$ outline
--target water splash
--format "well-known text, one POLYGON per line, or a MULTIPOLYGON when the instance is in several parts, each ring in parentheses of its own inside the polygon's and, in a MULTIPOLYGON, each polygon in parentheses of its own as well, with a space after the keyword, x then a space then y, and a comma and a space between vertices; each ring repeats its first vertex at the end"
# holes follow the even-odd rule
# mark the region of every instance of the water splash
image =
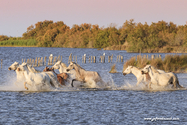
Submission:
POLYGON ((125 81, 124 79, 124 84, 120 85, 116 84, 113 79, 111 74, 104 72, 106 73, 102 73, 101 76, 103 80, 107 86, 102 86, 103 83, 98 83, 98 84, 97 88, 89 88, 85 86, 84 85, 84 84, 78 81, 75 81, 74 86, 72 88, 70 83, 66 83, 66 86, 59 87, 55 89, 50 87, 45 86, 46 88, 41 87, 43 86, 34 86, 32 89, 31 86, 29 90, 26 90, 23 85, 24 81, 21 81, 17 82, 17 80, 16 76, 11 74, 11 73, 7 75, 6 79, 3 81, 7 81, 1 85, 0 86, 0 91, 18 91, 31 92, 35 92, 52 91, 95 91, 100 90, 98 91, 107 90, 125 90, 142 91, 148 91, 152 92, 159 91, 166 91, 183 90, 187 90, 185 89, 173 89, 172 86, 164 87, 159 86, 151 85, 152 89, 147 88, 145 85, 140 83, 137 87, 136 84, 136 80, 132 79, 133 80, 125 81))

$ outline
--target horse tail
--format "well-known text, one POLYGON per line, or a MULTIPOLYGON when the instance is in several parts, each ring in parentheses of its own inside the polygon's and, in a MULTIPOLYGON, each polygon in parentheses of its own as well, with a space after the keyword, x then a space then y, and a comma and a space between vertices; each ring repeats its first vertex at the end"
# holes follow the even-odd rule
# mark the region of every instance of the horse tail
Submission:
POLYGON ((180 88, 185 88, 179 84, 179 81, 175 73, 174 75, 173 82, 174 88, 177 88, 177 86, 180 88))
POLYGON ((179 87, 180 88, 184 88, 184 87, 180 85, 178 80, 177 79, 177 84, 179 87))

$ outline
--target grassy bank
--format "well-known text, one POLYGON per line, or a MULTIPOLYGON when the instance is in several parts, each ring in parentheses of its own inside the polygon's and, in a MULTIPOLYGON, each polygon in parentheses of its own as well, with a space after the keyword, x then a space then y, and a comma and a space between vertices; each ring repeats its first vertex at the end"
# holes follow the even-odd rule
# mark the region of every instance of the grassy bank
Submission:
POLYGON ((153 59, 148 59, 143 57, 139 55, 137 57, 133 57, 125 62, 123 66, 123 72, 127 67, 128 65, 137 66, 135 67, 143 68, 148 64, 149 64, 155 67, 155 68, 163 70, 167 72, 173 72, 178 73, 187 72, 187 55, 166 55, 164 59, 159 58, 153 59))
POLYGON ((10 39, 8 40, 0 41, 0 46, 33 46, 31 47, 36 46, 37 46, 37 41, 33 39, 25 39, 27 40, 21 39, 10 39))

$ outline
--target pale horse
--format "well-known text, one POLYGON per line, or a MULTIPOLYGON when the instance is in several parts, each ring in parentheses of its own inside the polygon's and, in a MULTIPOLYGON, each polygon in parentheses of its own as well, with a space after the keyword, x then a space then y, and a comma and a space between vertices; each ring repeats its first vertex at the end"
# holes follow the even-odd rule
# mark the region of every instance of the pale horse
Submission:
MULTIPOLYGON (((12 70, 16 71, 17 77, 17 81, 16 82, 24 81, 25 79, 25 78, 22 72, 18 71, 17 72, 17 68, 21 65, 17 62, 14 62, 8 69, 8 70, 12 70)), ((37 73, 41 71, 36 70, 32 67, 28 65, 30 68, 28 69, 32 72, 33 72, 37 73)))
POLYGON ((56 74, 51 71, 52 72, 44 72, 38 73, 34 73, 28 70, 31 68, 27 65, 29 64, 24 63, 17 68, 18 73, 20 71, 24 74, 25 80, 24 85, 25 89, 34 88, 36 90, 46 90, 57 87, 54 85, 57 83, 57 79, 55 82, 54 80, 56 80, 51 77, 48 75, 50 74, 54 76, 55 79, 55 74, 56 76, 56 74), (27 84, 28 86, 25 85, 27 84))
MULTIPOLYGON (((138 68, 134 66, 128 66, 123 72, 123 74, 124 76, 131 73, 134 74, 137 79, 137 81, 136 85, 137 87, 140 83, 144 83, 147 87, 149 81, 150 81, 151 78, 148 73, 142 74, 141 69, 138 68)), ((162 70, 158 70, 158 72, 162 73, 166 73, 162 70)))
POLYGON ((98 72, 92 71, 87 71, 81 67, 77 64, 73 62, 70 62, 70 63, 66 70, 69 71, 73 69, 74 69, 76 73, 75 76, 76 78, 72 80, 72 83, 71 84, 73 88, 73 81, 80 81, 84 83, 88 83, 86 85, 91 88, 95 88, 98 87, 97 84, 99 81, 102 85, 100 86, 104 87, 106 86, 104 82, 100 76, 98 72))
POLYGON ((164 87, 169 85, 172 84, 174 88, 185 88, 180 85, 179 84, 178 78, 177 78, 176 74, 175 74, 171 72, 168 73, 164 72, 166 73, 161 73, 157 71, 158 70, 153 67, 154 66, 149 65, 146 65, 142 70, 142 74, 147 73, 150 75, 151 79, 151 81, 149 83, 149 88, 151 88, 151 84, 154 84, 160 86, 164 86, 164 87))
POLYGON ((62 61, 57 61, 52 67, 52 69, 59 69, 59 72, 62 73, 66 73, 70 76, 66 79, 70 82, 69 83, 74 79, 77 78, 75 76, 76 72, 73 70, 66 71, 68 70, 66 70, 67 68, 66 64, 61 62, 62 61))

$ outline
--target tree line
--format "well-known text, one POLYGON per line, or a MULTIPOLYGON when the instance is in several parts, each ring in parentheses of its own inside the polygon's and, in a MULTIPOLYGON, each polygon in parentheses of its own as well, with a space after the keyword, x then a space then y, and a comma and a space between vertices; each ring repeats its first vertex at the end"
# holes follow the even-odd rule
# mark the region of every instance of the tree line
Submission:
MULTIPOLYGON (((93 25, 85 23, 80 25, 73 25, 72 28, 66 25, 63 21, 55 22, 47 20, 40 22, 38 22, 34 25, 29 26, 26 32, 18 39, 25 40, 32 40, 36 43, 32 44, 39 47, 59 47, 82 48, 101 48, 113 50, 126 50, 129 52, 187 52, 187 25, 178 26, 172 22, 159 21, 156 23, 152 23, 151 25, 139 23, 135 23, 133 19, 129 20, 125 20, 127 21, 119 28, 112 24, 108 27, 104 28, 97 25, 93 25)), ((6 41, 14 39, 4 35, 0 35, 0 43, 6 41)))

